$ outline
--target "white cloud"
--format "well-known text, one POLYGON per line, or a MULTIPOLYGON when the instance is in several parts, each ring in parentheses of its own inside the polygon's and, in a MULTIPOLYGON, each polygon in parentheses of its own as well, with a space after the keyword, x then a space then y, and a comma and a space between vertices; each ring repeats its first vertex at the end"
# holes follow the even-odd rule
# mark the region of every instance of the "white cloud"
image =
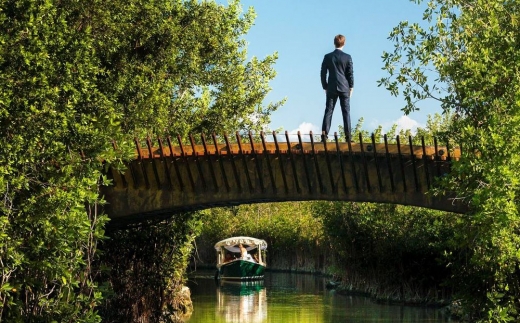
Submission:
POLYGON ((304 122, 300 124, 297 129, 295 129, 289 132, 289 134, 293 135, 297 134, 298 131, 300 131, 300 134, 304 135, 308 135, 312 130, 313 134, 317 134, 321 133, 321 131, 319 127, 311 123, 305 122, 304 122))
POLYGON ((404 115, 394 122, 393 124, 397 124, 397 131, 410 129, 412 133, 416 132, 418 127, 423 127, 425 126, 416 121, 405 115, 404 115))
MULTIPOLYGON (((406 130, 410 129, 413 135, 414 134, 416 133, 418 127, 420 127, 424 128, 425 126, 417 121, 405 115, 404 115, 395 121, 383 123, 382 125, 383 129, 383 133, 390 130, 390 129, 393 125, 397 125, 397 133, 401 130, 406 130)), ((372 123, 374 129, 381 124, 376 121, 372 123)))
MULTIPOLYGON (((321 132, 321 126, 319 129, 316 125, 307 122, 303 122, 295 129, 287 132, 290 142, 296 142, 300 140, 297 135, 300 130, 301 139, 305 142, 310 141, 309 135, 312 130, 313 135, 319 135, 321 132)), ((287 140, 285 134, 285 130, 277 131, 276 138, 278 142, 286 142, 287 140)), ((271 131, 268 131, 266 137, 266 142, 270 142, 274 141, 271 131)))
MULTIPOLYGON (((321 128, 311 123, 303 122, 295 130, 287 131, 289 138, 290 142, 295 142, 299 141, 297 134, 299 130, 301 137, 302 141, 306 142, 310 141, 309 135, 311 131, 315 137, 321 133, 321 128)), ((288 140, 285 136, 285 131, 280 131, 282 132, 277 133, 276 138, 278 142, 285 142, 288 140)), ((270 142, 274 141, 271 135, 266 136, 266 141, 270 142)))

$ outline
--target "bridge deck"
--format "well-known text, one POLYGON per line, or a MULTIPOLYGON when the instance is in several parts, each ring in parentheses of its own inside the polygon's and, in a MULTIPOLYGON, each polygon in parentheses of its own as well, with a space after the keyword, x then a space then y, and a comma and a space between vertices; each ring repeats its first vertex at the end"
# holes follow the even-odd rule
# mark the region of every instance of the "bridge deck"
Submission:
POLYGON ((225 135, 221 143, 213 136, 211 145, 202 136, 197 145, 192 136, 186 146, 178 136, 176 146, 170 138, 140 141, 136 139, 136 159, 128 162, 126 171, 122 173, 111 168, 108 174, 114 185, 102 188, 107 202, 106 211, 113 220, 153 218, 172 214, 176 212, 247 203, 314 200, 373 202, 420 206, 456 212, 465 212, 465 206, 454 202, 449 196, 433 196, 426 193, 436 184, 436 179, 450 172, 451 162, 460 158, 460 150, 441 146, 413 145, 410 137, 407 145, 382 143, 346 142, 303 142, 299 136, 297 142, 279 141, 273 135, 273 141, 266 141, 263 135, 257 142, 251 137, 245 142, 238 134, 236 142, 232 144, 225 135))
POLYGON ((265 140, 261 142, 230 143, 196 144, 185 145, 179 140, 180 144, 174 145, 169 139, 164 143, 160 139, 158 145, 154 146, 150 139, 147 142, 147 147, 142 147, 136 139, 137 148, 136 151, 136 159, 151 158, 151 159, 175 156, 186 156, 251 154, 301 153, 308 154, 313 152, 318 153, 330 152, 357 153, 368 153, 382 155, 388 154, 397 155, 413 155, 417 158, 422 158, 425 156, 430 159, 437 158, 441 160, 460 158, 460 149, 456 148, 447 149, 446 146, 434 147, 436 146, 422 146, 406 144, 371 143, 321 142, 301 142, 297 143, 285 142, 266 142, 265 140))

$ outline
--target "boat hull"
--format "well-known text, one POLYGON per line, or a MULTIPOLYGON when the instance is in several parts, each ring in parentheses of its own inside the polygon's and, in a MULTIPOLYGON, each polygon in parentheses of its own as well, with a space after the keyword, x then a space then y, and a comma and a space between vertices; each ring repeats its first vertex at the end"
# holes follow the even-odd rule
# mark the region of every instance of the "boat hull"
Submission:
POLYGON ((228 263, 222 264, 218 269, 218 276, 220 279, 235 280, 256 280, 263 279, 265 270, 265 266, 251 261, 245 260, 235 260, 228 263))

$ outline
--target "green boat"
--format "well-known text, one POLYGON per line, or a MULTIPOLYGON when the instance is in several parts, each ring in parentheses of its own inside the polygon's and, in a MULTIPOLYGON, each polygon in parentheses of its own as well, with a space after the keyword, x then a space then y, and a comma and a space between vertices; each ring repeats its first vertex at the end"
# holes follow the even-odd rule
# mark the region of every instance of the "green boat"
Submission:
POLYGON ((233 237, 217 242, 214 247, 217 253, 217 269, 216 278, 224 280, 260 280, 264 278, 264 272, 266 268, 266 254, 267 244, 265 240, 248 237, 241 237, 233 237))

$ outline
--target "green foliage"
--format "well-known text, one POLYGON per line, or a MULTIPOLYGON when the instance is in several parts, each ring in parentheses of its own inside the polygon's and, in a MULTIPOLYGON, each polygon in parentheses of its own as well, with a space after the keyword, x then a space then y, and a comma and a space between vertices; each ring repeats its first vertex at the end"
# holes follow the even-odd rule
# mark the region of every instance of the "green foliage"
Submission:
POLYGON ((101 320, 96 309, 105 290, 96 284, 97 271, 92 264, 98 259, 97 244, 104 236, 104 227, 108 219, 100 211, 104 201, 98 193, 99 185, 110 184, 102 172, 109 163, 120 168, 122 160, 132 158, 132 137, 177 132, 182 135, 195 131, 218 132, 227 130, 258 129, 268 121, 269 116, 281 103, 263 105, 262 101, 269 90, 268 82, 274 77, 275 53, 263 59, 252 58, 247 62, 244 36, 253 22, 254 12, 250 10, 243 14, 238 1, 231 1, 227 7, 212 1, 161 0, 150 2, 137 1, 5 0, 0 3, 0 150, 0 319, 12 322, 31 321, 96 322, 101 320), (116 140, 119 150, 113 151, 112 140, 116 140))
POLYGON ((104 241, 101 247, 106 256, 102 258, 103 264, 108 270, 101 276, 99 280, 110 286, 111 293, 106 299, 101 310, 101 314, 104 322, 138 322, 142 321, 157 322, 169 322, 182 317, 182 307, 178 302, 178 296, 185 281, 184 275, 193 246, 194 239, 200 232, 202 223, 198 213, 185 213, 176 215, 170 219, 157 223, 149 221, 140 224, 136 227, 131 227, 110 232, 110 239, 104 241))
POLYGON ((363 203, 318 202, 313 204, 312 211, 314 215, 323 219, 323 226, 331 245, 334 249, 338 268, 337 275, 342 276, 344 284, 353 289, 366 291, 381 297, 387 297, 395 300, 423 302, 428 301, 438 301, 450 296, 441 286, 442 282, 449 277, 449 271, 442 262, 444 254, 454 233, 452 223, 453 215, 437 211, 405 206, 363 203), (420 295, 419 299, 414 298, 420 295))
MULTIPOLYGON (((233 236, 251 236, 266 240, 268 244, 268 263, 274 259, 283 258, 289 259, 289 255, 296 256, 296 250, 300 251, 297 257, 306 258, 312 258, 313 254, 321 248, 324 241, 324 234, 320 218, 313 215, 311 211, 312 202, 289 202, 285 203, 270 203, 246 205, 227 208, 215 208, 204 211, 203 220, 204 224, 201 236, 197 240, 200 254, 205 262, 215 262, 213 245, 218 241, 233 236)), ((308 270, 315 270, 314 266, 308 270)))
POLYGON ((378 298, 421 303, 447 301, 451 295, 449 289, 443 288, 442 283, 450 277, 451 271, 445 264, 445 254, 451 252, 451 241, 456 232, 455 215, 420 208, 390 205, 317 201, 319 202, 293 202, 246 205, 228 208, 216 208, 204 211, 202 217, 203 225, 201 234, 197 239, 198 251, 196 255, 205 263, 214 263, 215 257, 213 246, 219 240, 233 236, 245 235, 265 239, 268 243, 268 267, 287 270, 320 270, 342 278, 343 284, 350 289, 367 292, 378 298))
POLYGON ((323 233, 319 230, 321 219, 313 217, 310 211, 311 203, 301 202, 288 202, 286 203, 273 203, 242 205, 238 207, 224 208, 217 208, 206 210, 204 218, 208 224, 204 228, 204 233, 213 243, 231 236, 241 235, 248 236, 248 235, 260 237, 266 240, 271 248, 281 252, 285 251, 289 251, 305 244, 313 243, 313 241, 320 240, 323 233))
POLYGON ((454 113, 453 123, 446 132, 450 140, 461 144, 463 149, 463 159, 454 165, 452 175, 444 180, 446 189, 457 192, 459 197, 471 206, 472 212, 457 220, 458 230, 452 242, 460 251, 450 256, 454 273, 453 287, 460 293, 468 316, 474 320, 501 322, 520 319, 520 287, 517 280, 520 270, 520 246, 518 201, 520 165, 520 143, 515 139, 520 131, 520 100, 520 51, 518 51, 520 6, 519 1, 480 0, 476 1, 454 0, 431 0, 424 14, 424 24, 400 23, 389 36, 396 43, 393 53, 384 53, 383 58, 389 76, 379 82, 396 95, 402 90, 406 103, 404 110, 407 114, 417 109, 417 102, 426 98, 438 99, 444 111, 454 113))
POLYGON ((217 132, 243 130, 258 130, 269 121, 269 114, 282 104, 275 103, 265 106, 261 103, 270 90, 268 83, 275 75, 273 65, 277 57, 276 53, 261 60, 255 57, 246 62, 245 35, 253 23, 255 14, 252 8, 242 15, 239 1, 231 1, 227 7, 212 1, 195 1, 165 0, 147 4, 137 0, 123 3, 112 0, 92 8, 92 21, 104 73, 99 76, 99 86, 117 99, 116 109, 123 117, 123 129, 141 136, 149 133, 161 135, 173 131, 184 136, 191 132, 217 132))

